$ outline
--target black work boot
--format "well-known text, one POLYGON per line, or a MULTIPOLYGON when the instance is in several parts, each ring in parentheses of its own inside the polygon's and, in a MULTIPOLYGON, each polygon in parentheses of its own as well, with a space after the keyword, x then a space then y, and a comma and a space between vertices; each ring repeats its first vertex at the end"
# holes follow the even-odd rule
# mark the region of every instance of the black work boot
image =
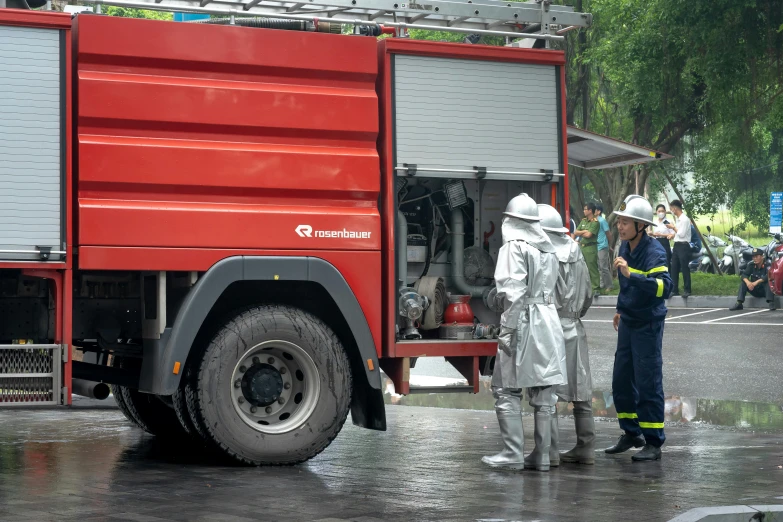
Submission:
POLYGON ((642 448, 645 444, 645 438, 641 435, 635 436, 625 433, 620 436, 617 443, 613 446, 604 450, 608 454, 616 454, 624 452, 632 448, 642 448))
POLYGON ((736 311, 743 310, 743 302, 739 301, 737 301, 733 306, 728 309, 731 311, 736 311))
POLYGON ((660 447, 655 447, 647 443, 642 450, 632 456, 632 461, 651 461, 660 460, 662 453, 660 447))

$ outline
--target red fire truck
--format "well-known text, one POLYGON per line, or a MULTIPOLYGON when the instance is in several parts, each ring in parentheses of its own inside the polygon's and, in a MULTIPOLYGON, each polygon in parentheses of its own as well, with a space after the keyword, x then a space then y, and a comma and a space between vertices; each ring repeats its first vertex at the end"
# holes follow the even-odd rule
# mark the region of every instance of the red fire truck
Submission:
POLYGON ((565 31, 590 25, 590 16, 544 1, 510 4, 493 0, 399 4, 382 0, 282 1, 118 0, 97 3, 209 14, 211 18, 188 23, 0 8, 0 405, 71 404, 71 393, 104 398, 110 387, 122 413, 147 432, 168 437, 194 437, 240 461, 255 464, 299 463, 321 452, 339 432, 350 410, 354 424, 381 431, 386 426, 380 370, 392 379, 397 393, 410 394, 409 372, 418 357, 445 357, 467 379, 463 391, 478 392, 479 376, 490 373, 499 316, 485 304, 501 239, 500 224, 507 201, 523 191, 568 213, 564 53, 548 46, 565 31), (410 28, 467 32, 466 43, 417 41, 407 37, 410 28), (480 37, 506 37, 507 46, 474 44, 480 37))

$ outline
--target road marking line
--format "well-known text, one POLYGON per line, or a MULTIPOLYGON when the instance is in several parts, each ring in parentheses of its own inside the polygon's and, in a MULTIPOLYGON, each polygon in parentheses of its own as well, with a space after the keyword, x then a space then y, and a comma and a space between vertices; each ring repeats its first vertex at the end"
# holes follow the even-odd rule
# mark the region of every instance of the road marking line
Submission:
POLYGON ((702 314, 709 313, 721 310, 723 309, 711 309, 709 310, 703 311, 684 315, 675 317, 667 318, 667 320, 673 320, 702 314))
MULTIPOLYGON (((680 321, 672 324, 681 325, 700 325, 721 326, 725 325, 740 326, 783 326, 783 323, 762 323, 724 322, 718 323, 699 321, 680 321)), ((613 323, 613 320, 590 320, 582 319, 582 322, 595 323, 613 323)))
POLYGON ((705 325, 707 323, 712 323, 726 319, 733 319, 744 316, 762 313, 768 312, 770 310, 756 310, 758 311, 749 312, 737 315, 733 315, 716 319, 715 319, 708 321, 704 321, 705 325))

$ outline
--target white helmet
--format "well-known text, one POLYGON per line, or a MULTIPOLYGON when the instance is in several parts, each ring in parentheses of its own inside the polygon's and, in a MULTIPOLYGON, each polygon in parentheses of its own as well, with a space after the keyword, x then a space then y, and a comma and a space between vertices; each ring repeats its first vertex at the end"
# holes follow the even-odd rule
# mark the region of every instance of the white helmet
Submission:
POLYGON ((568 233, 569 229, 563 226, 562 218, 555 208, 546 204, 538 204, 538 209, 541 220, 541 225, 543 230, 551 232, 568 233))
POLYGON ((505 210, 504 215, 522 219, 529 221, 541 221, 535 201, 525 193, 522 193, 510 200, 505 210))
POLYGON ((618 210, 613 213, 619 216, 624 216, 643 223, 651 225, 654 225, 653 218, 653 209, 650 203, 644 198, 638 195, 629 195, 620 206, 618 210))

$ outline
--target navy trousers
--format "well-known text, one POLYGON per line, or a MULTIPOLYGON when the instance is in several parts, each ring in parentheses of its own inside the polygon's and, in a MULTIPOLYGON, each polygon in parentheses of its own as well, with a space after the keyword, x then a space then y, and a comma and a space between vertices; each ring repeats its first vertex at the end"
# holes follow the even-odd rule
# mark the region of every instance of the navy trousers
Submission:
POLYGON ((662 382, 662 343, 664 328, 664 320, 641 323, 627 323, 621 319, 618 330, 618 342, 615 357, 613 376, 613 396, 620 426, 626 433, 636 436, 640 434, 644 435, 646 443, 656 447, 662 446, 665 440, 664 427, 664 398, 662 382))

